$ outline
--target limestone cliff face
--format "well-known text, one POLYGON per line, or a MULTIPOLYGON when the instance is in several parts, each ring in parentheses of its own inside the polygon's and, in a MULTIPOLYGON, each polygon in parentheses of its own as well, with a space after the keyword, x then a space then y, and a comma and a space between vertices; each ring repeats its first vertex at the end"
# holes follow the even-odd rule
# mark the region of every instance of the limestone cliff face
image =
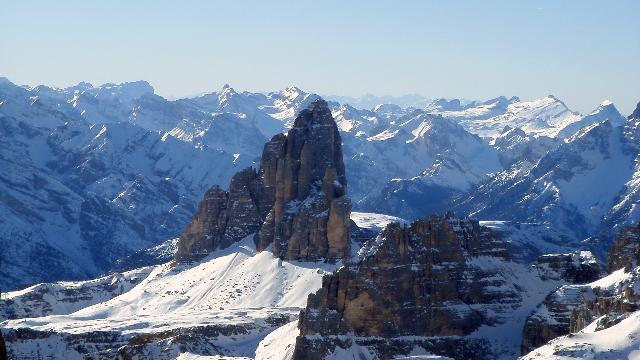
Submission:
POLYGON ((607 256, 607 267, 610 272, 623 268, 627 271, 630 271, 640 263, 640 223, 628 227, 619 232, 616 238, 616 241, 610 250, 607 256))
POLYGON ((265 184, 269 184, 269 197, 273 192, 273 206, 267 214, 258 238, 258 245, 261 249, 273 244, 273 252, 282 258, 316 260, 320 258, 333 259, 343 258, 349 256, 350 201, 346 196, 347 187, 339 133, 326 102, 320 100, 313 103, 309 109, 303 110, 295 120, 293 128, 288 132, 286 139, 274 138, 270 143, 268 156, 263 156, 261 167, 264 171, 265 184))
POLYGON ((227 192, 217 187, 210 188, 199 207, 197 214, 181 236, 176 259, 181 260, 201 257, 216 249, 226 247, 250 234, 257 233, 255 239, 258 250, 263 250, 271 246, 273 253, 284 259, 315 260, 323 259, 334 260, 350 256, 350 218, 351 204, 346 195, 347 187, 339 132, 326 102, 317 100, 299 114, 287 135, 278 134, 265 144, 258 172, 251 168, 245 169, 234 176, 227 192))
POLYGON ((232 179, 228 191, 224 191, 219 186, 214 186, 206 192, 204 198, 199 205, 197 213, 180 237, 176 258, 180 261, 197 259, 205 256, 213 250, 226 248, 233 243, 257 231, 260 225, 260 217, 256 203, 257 195, 256 181, 257 175, 254 169, 248 168, 236 174, 232 179))
POLYGON ((449 216, 420 219, 408 227, 390 223, 379 238, 364 246, 369 252, 359 262, 355 262, 324 278, 322 288, 315 294, 309 296, 307 307, 301 314, 299 324, 300 332, 294 354, 294 359, 320 359, 338 346, 345 348, 359 345, 373 348, 379 358, 391 358, 396 355, 409 353, 416 344, 436 354, 460 358, 482 358, 490 356, 482 343, 460 337, 471 333, 482 325, 492 323, 496 313, 510 312, 522 301, 516 288, 508 286, 501 275, 476 265, 472 259, 487 258, 507 259, 506 245, 488 229, 480 226, 476 221, 457 219, 449 216), (406 336, 415 340, 407 340, 406 336))
POLYGON ((566 284, 550 294, 527 319, 524 326, 521 350, 525 354, 557 337, 580 331, 595 320, 600 318, 596 328, 601 329, 609 327, 625 318, 630 313, 640 309, 640 269, 637 265, 640 253, 640 226, 635 225, 624 229, 618 234, 616 242, 611 249, 607 257, 607 266, 611 272, 619 272, 596 281, 596 270, 587 271, 583 268, 582 275, 569 280, 579 284, 566 284), (585 280, 592 281, 585 284, 585 280))

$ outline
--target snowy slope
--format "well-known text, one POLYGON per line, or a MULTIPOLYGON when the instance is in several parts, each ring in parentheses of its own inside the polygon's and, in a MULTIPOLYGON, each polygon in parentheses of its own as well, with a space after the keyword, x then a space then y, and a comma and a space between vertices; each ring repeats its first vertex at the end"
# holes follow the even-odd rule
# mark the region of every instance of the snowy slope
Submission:
POLYGON ((460 110, 446 111, 433 111, 458 122, 469 131, 480 136, 488 138, 494 138, 500 134, 506 126, 520 129, 528 135, 539 135, 564 139, 572 135, 580 129, 598 122, 608 120, 615 125, 621 125, 624 119, 611 102, 607 100, 601 103, 597 108, 586 116, 570 110, 562 101, 550 95, 543 98, 527 101, 522 101, 516 97, 509 98, 501 97, 477 104, 473 104, 460 110))
POLYGON ((175 265, 171 263, 154 267, 147 277, 130 290, 114 298, 67 315, 54 315, 36 318, 3 321, 3 331, 13 355, 19 358, 33 356, 37 350, 45 357, 47 349, 58 356, 81 358, 73 346, 75 339, 83 339, 84 348, 92 352, 103 351, 102 356, 113 355, 119 344, 129 344, 147 337, 158 339, 145 344, 142 354, 152 355, 162 348, 162 358, 174 359, 183 351, 204 355, 254 356, 259 343, 269 333, 279 326, 294 320, 301 308, 305 307, 307 295, 320 287, 322 275, 335 269, 335 264, 287 262, 276 258, 268 251, 256 253, 252 239, 249 237, 227 249, 216 252, 199 263, 175 265), (27 327, 33 332, 46 331, 48 336, 16 341, 12 330, 27 327), (184 349, 179 346, 178 333, 199 339, 189 344, 192 348, 184 349), (111 337, 109 350, 100 347, 101 336, 111 337))
POLYGON ((37 317, 49 315, 60 315, 69 314, 89 306, 109 300, 130 290, 147 277, 152 270, 149 266, 122 273, 114 273, 92 280, 77 282, 44 283, 32 286, 25 289, 3 294, 0 311, 0 320, 37 317))
POLYGON ((568 360, 572 359, 603 360, 625 359, 634 360, 640 358, 640 312, 636 312, 630 317, 607 329, 595 331, 595 323, 576 334, 565 336, 552 340, 546 345, 533 351, 522 358, 523 360, 538 359, 547 359, 568 360))
MULTIPOLYGON (((636 311, 625 315, 616 320, 609 319, 612 326, 608 327, 602 325, 607 314, 595 320, 579 332, 553 339, 545 345, 527 354, 522 359, 635 359, 640 358, 640 312, 636 311)), ((622 269, 618 270, 603 278, 589 284, 564 286, 556 291, 556 297, 571 304, 577 299, 577 304, 583 304, 588 300, 593 300, 597 296, 602 297, 602 301, 613 301, 614 296, 622 301, 629 296, 629 289, 631 294, 637 292, 640 269, 637 268, 630 272, 626 272, 622 269)), ((545 316, 549 311, 544 308, 537 310, 537 316, 545 316)), ((633 297, 629 302, 629 309, 633 304, 633 297)), ((613 307, 612 312, 617 311, 613 307)))

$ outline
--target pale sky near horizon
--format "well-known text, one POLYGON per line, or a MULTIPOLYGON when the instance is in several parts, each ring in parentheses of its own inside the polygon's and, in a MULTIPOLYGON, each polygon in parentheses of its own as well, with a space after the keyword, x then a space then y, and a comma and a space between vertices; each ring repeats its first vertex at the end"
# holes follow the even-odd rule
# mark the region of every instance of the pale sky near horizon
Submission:
POLYGON ((553 94, 574 110, 589 112, 605 99, 611 99, 624 115, 628 115, 640 99, 640 0, 604 1, 569 0, 509 1, 256 1, 160 1, 0 0, 0 74, 19 84, 65 87, 85 80, 94 84, 140 80, 148 80, 161 96, 176 97, 217 90, 227 82, 238 90, 273 90, 292 85, 321 94, 360 96, 366 93, 398 95, 416 93, 429 97, 452 97, 482 100, 502 95, 531 99, 553 94))

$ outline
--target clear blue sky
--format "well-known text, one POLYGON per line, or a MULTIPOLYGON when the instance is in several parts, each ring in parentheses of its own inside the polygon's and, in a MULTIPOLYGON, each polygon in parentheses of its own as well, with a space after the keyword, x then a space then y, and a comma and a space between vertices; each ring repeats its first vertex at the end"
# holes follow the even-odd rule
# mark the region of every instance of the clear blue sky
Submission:
POLYGON ((294 85, 322 94, 359 95, 369 92, 379 95, 417 93, 430 97, 459 97, 481 99, 502 95, 515 95, 528 99, 554 94, 578 111, 590 111, 604 99, 611 99, 625 115, 630 113, 640 98, 640 1, 557 1, 282 1, 103 1, 65 1, 0 0, 0 74, 19 84, 65 86, 84 80, 97 84, 147 79, 160 95, 174 97, 215 90, 227 83, 240 90, 272 90, 294 85))

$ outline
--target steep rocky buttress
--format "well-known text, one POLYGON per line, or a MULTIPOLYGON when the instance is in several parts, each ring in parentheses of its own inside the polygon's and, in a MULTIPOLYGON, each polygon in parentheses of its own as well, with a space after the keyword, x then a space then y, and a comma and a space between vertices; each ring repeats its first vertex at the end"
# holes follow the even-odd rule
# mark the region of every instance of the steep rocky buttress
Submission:
POLYGON ((248 168, 236 174, 231 181, 228 192, 216 186, 208 191, 200 204, 196 215, 180 237, 176 259, 180 261, 198 259, 217 249, 222 249, 251 234, 256 234, 254 240, 259 251, 270 247, 275 255, 285 259, 310 260, 336 260, 350 256, 350 219, 351 203, 347 195, 347 186, 339 132, 326 102, 318 99, 299 114, 287 135, 278 134, 265 144, 258 171, 248 168))
POLYGON ((607 256, 607 267, 610 272, 620 269, 625 269, 627 272, 632 270, 640 264, 640 223, 627 227, 621 230, 618 235, 616 241, 610 250, 607 256))
POLYGON ((499 322, 500 314, 511 313, 522 301, 520 291, 500 274, 474 262, 508 260, 505 244, 488 229, 479 225, 477 221, 457 219, 450 216, 433 217, 416 221, 408 227, 396 223, 390 224, 378 238, 365 245, 368 252, 361 260, 345 266, 332 275, 324 277, 321 290, 309 296, 307 308, 301 313, 299 323, 300 334, 296 342, 294 359, 321 359, 340 348, 365 347, 378 358, 388 359, 398 355, 408 355, 416 345, 431 353, 458 358, 491 358, 491 351, 483 340, 461 337, 470 334, 483 325, 499 322))

